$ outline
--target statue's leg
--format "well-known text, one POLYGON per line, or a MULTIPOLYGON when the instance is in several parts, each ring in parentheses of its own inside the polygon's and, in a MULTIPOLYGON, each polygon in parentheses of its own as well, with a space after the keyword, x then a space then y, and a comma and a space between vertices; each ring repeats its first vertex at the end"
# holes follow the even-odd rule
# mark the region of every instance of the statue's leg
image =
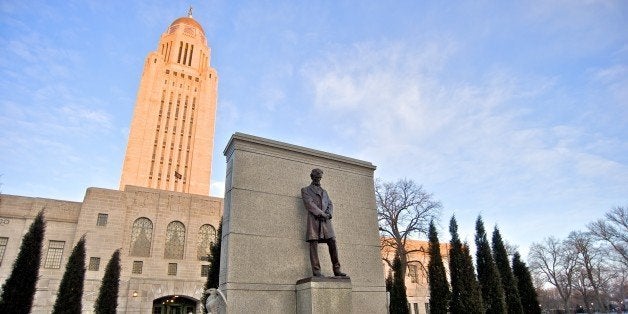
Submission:
POLYGON ((318 254, 318 242, 316 241, 309 241, 310 257, 311 266, 313 274, 313 276, 317 277, 321 277, 322 275, 320 269, 320 264, 318 254))
POLYGON ((338 257, 338 252, 336 242, 334 238, 327 240, 327 243, 331 260, 333 267, 333 271, 335 276, 346 276, 346 274, 341 271, 341 268, 340 263, 338 257))

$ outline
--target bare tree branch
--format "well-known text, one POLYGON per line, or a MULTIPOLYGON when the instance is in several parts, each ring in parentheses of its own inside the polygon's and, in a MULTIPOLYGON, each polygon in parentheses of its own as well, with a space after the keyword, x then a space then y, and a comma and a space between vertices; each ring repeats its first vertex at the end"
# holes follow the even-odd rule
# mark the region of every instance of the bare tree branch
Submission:
MULTIPOLYGON (((382 246, 390 247, 393 252, 398 255, 403 266, 403 277, 407 269, 408 263, 413 262, 419 263, 419 267, 424 268, 420 261, 409 261, 411 253, 419 252, 420 250, 410 250, 407 246, 407 240, 427 234, 429 223, 432 219, 437 221, 442 207, 441 203, 435 200, 432 194, 425 191, 421 185, 416 185, 413 180, 402 179, 395 182, 388 182, 376 181, 375 192, 377 206, 380 235, 387 240, 382 246)), ((391 266, 394 255, 384 259, 391 266)))

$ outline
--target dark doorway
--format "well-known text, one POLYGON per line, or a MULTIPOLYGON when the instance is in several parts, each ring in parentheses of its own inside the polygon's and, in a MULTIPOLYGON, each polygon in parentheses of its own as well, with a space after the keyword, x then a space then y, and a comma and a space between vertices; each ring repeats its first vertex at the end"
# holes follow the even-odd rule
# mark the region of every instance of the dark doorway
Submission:
POLYGON ((170 295, 171 296, 166 296, 153 300, 153 314, 181 314, 196 313, 197 300, 186 296, 170 295))

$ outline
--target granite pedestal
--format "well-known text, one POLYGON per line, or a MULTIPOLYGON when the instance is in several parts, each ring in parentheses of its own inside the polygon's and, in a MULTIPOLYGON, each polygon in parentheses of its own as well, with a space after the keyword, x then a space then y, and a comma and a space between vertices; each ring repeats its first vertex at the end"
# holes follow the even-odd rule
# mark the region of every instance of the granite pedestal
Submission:
POLYGON ((335 314, 352 313, 352 303, 351 298, 352 286, 350 278, 346 277, 310 277, 299 280, 296 284, 297 304, 297 314, 335 314))

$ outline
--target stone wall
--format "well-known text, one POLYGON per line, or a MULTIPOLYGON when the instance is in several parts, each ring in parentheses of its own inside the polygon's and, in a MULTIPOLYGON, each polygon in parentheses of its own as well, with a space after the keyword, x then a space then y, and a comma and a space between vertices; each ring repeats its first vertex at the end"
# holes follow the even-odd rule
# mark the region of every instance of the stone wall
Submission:
MULTIPOLYGON (((220 286, 227 296, 228 313, 250 313, 259 311, 273 313, 294 313, 296 309, 296 298, 295 285, 298 279, 311 276, 308 248, 305 238, 306 210, 303 205, 300 193, 301 188, 310 184, 309 173, 314 168, 321 168, 324 172, 322 185, 328 192, 334 204, 333 224, 336 232, 340 261, 345 272, 352 278, 353 313, 386 313, 385 284, 381 266, 373 177, 375 167, 367 162, 244 134, 235 133, 224 152, 227 159, 227 166, 220 286)), ((332 271, 327 251, 322 245, 319 251, 323 273, 330 276, 332 271)))

